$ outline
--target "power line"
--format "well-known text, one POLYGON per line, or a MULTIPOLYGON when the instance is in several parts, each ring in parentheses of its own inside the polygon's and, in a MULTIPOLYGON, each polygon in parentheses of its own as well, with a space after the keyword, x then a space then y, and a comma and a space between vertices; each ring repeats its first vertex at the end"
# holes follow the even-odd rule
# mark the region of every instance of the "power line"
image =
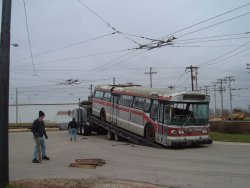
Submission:
POLYGON ((228 38, 222 39, 224 38, 220 39, 214 39, 206 40, 196 41, 182 42, 177 41, 176 40, 175 45, 185 44, 200 43, 210 42, 225 41, 232 40, 245 39, 249 39, 250 37, 239 37, 235 38, 228 38))
POLYGON ((186 39, 180 39, 182 40, 177 39, 176 42, 185 41, 201 39, 217 38, 232 36, 234 36, 245 35, 250 34, 250 32, 243 32, 245 33, 241 33, 229 34, 219 35, 211 36, 201 37, 186 39))
MULTIPOLYGON (((87 74, 84 75, 85 77, 88 76, 92 75, 96 72, 100 70, 100 68, 104 67, 108 65, 112 64, 113 67, 114 63, 115 61, 116 63, 116 61, 121 59, 135 52, 137 50, 134 50, 130 52, 116 58, 110 61, 109 61, 106 63, 94 69, 90 70, 90 72, 86 75, 87 74)), ((78 77, 82 76, 83 74, 80 74, 78 77)))
MULTIPOLYGON (((59 59, 48 61, 37 63, 36 63, 37 65, 41 64, 54 63, 68 61, 79 59, 93 57, 97 56, 110 54, 115 53, 123 52, 131 50, 132 49, 126 49, 122 50, 116 50, 103 52, 90 54, 76 57, 69 58, 59 59)), ((30 65, 20 65, 18 66, 12 66, 16 68, 28 66, 30 65)))
POLYGON ((124 35, 123 34, 121 31, 119 31, 113 26, 105 20, 94 11, 90 8, 84 3, 80 0, 77 1, 84 6, 86 8, 97 17, 109 27, 113 28, 111 29, 113 30, 124 37, 125 38, 129 40, 138 45, 140 45, 138 42, 124 35))
POLYGON ((219 22, 216 23, 202 28, 200 29, 195 30, 188 33, 182 35, 177 38, 180 38, 187 35, 197 32, 203 30, 208 29, 208 28, 216 26, 226 22, 231 21, 238 18, 248 15, 250 12, 249 12, 242 14, 238 16, 233 17, 229 19, 219 22))
POLYGON ((234 49, 224 54, 213 59, 212 59, 200 64, 197 65, 200 66, 202 65, 203 66, 212 64, 209 62, 212 62, 223 57, 228 55, 234 52, 243 47, 249 43, 250 43, 250 41, 249 41, 245 43, 241 45, 241 46, 234 49))
POLYGON ((31 44, 29 30, 28 25, 27 14, 26 9, 25 0, 23 0, 24 7, 25 13, 26 27, 28 38, 30 53, 30 57, 32 62, 34 74, 34 76, 37 76, 35 69, 33 57, 33 54, 31 44))
MULTIPOLYGON (((177 30, 177 31, 163 37, 159 38, 159 40, 163 38, 163 39, 174 35, 174 34, 178 33, 187 29, 189 29, 196 26, 209 21, 224 15, 232 12, 245 7, 250 5, 250 3, 246 3, 248 4, 245 4, 241 6, 228 11, 215 16, 202 21, 192 25, 179 30, 177 30)), ((199 31, 210 28, 211 27, 224 23, 232 20, 246 15, 250 13, 250 12, 247 12, 247 13, 231 18, 227 20, 222 21, 212 25, 196 30, 193 31, 182 35, 176 38, 180 38, 182 37, 199 31)), ((149 43, 147 44, 146 45, 146 46, 151 44, 153 43, 149 43)), ((159 47, 165 46, 167 45, 162 45, 159 47)))
POLYGON ((161 38, 165 38, 180 32, 191 28, 201 24, 209 21, 222 16, 235 11, 250 5, 250 3, 246 3, 248 4, 245 4, 236 8, 230 10, 217 15, 209 18, 205 20, 199 22, 190 26, 188 26, 182 29, 176 31, 170 34, 163 37, 161 38))
MULTIPOLYGON (((106 34, 99 36, 89 39, 74 43, 72 43, 68 45, 53 49, 43 52, 36 54, 31 57, 34 57, 32 58, 37 57, 51 53, 64 49, 74 46, 78 45, 92 41, 108 36, 116 34, 115 32, 107 34, 106 34)), ((18 62, 26 60, 30 58, 30 57, 28 58, 24 58, 17 60, 12 61, 14 62, 18 62)))

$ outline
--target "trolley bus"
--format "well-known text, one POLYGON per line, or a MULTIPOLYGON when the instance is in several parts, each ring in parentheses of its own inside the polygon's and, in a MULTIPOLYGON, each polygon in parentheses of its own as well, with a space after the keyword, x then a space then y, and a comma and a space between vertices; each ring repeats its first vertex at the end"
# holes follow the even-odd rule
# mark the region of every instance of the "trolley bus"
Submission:
MULTIPOLYGON (((193 92, 178 92, 168 89, 157 89, 147 88, 137 85, 100 85, 95 87, 94 95, 92 101, 92 114, 98 117, 103 121, 107 122, 143 137, 152 142, 156 142, 166 146, 192 145, 207 144, 213 143, 209 136, 210 127, 209 122, 209 103, 210 99, 209 95, 193 92)), ((110 132, 109 134, 115 134, 110 132)))

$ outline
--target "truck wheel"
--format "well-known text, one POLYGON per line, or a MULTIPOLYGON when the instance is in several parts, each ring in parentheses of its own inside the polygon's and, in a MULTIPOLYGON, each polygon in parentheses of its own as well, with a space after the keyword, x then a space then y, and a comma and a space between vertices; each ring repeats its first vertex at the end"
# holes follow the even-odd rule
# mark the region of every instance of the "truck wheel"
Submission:
POLYGON ((145 130, 145 138, 150 141, 153 142, 155 142, 155 130, 153 126, 154 125, 148 124, 147 123, 145 130))
POLYGON ((114 137, 115 141, 120 141, 121 139, 121 138, 118 134, 114 134, 114 137))
POLYGON ((87 125, 83 125, 82 128, 82 135, 86 136, 90 135, 90 129, 87 125))
POLYGON ((109 140, 114 140, 115 135, 113 134, 115 133, 113 133, 109 131, 108 130, 107 136, 109 140))

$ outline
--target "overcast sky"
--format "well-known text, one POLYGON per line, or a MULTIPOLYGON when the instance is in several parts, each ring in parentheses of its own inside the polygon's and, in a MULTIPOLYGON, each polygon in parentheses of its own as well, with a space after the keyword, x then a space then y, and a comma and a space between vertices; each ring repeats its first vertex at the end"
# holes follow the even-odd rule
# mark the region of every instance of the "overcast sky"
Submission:
MULTIPOLYGON (((241 107, 246 109, 250 103, 250 70, 246 69, 246 64, 250 62, 250 0, 209 0, 205 1, 197 0, 83 0, 12 0, 11 43, 18 43, 19 47, 11 47, 10 84, 10 103, 15 104, 15 90, 18 89, 19 103, 33 103, 78 102, 78 98, 86 99, 90 92, 89 88, 91 84, 95 85, 113 83, 114 76, 117 84, 131 82, 148 87, 150 86, 149 75, 145 73, 151 68, 157 74, 153 74, 153 88, 165 88, 173 84, 177 90, 191 90, 190 72, 185 68, 192 65, 198 67, 198 88, 211 85, 219 79, 232 75, 235 81, 231 82, 233 101, 233 107, 241 107), (67 79, 78 80, 78 85, 65 85, 67 79), (165 41, 175 38, 171 43, 165 41)), ((228 82, 225 86, 224 99, 224 107, 229 108, 229 94, 228 82)), ((214 92, 210 90, 212 108, 214 104, 214 92)), ((217 91, 217 107, 220 108, 220 96, 217 91)))

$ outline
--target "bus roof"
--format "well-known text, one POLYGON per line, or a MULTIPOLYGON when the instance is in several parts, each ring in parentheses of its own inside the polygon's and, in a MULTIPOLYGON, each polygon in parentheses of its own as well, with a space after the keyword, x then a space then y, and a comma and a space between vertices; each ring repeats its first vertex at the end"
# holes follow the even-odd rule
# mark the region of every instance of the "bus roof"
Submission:
POLYGON ((126 95, 137 96, 161 100, 174 101, 184 101, 182 100, 189 101, 204 101, 209 102, 210 98, 209 95, 199 93, 195 92, 189 92, 183 91, 185 92, 179 92, 175 90, 172 90, 168 88, 157 89, 153 88, 148 88, 137 85, 99 85, 94 89, 101 91, 110 91, 114 94, 122 94, 126 95))

